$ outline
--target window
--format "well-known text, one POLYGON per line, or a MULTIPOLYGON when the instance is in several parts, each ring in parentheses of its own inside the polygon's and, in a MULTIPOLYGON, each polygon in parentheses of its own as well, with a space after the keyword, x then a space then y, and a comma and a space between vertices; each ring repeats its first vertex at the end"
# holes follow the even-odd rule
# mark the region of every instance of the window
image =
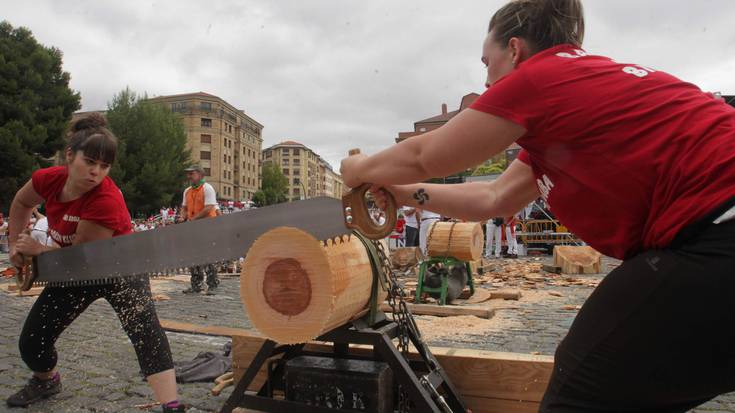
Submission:
POLYGON ((289 165, 289 159, 283 159, 282 162, 283 165, 285 166, 289 165))
POLYGON ((298 159, 294 159, 293 161, 293 165, 300 165, 300 160, 298 159))
POLYGON ((300 178, 296 177, 294 177, 293 180, 293 184, 295 185, 299 185, 300 183, 300 178))
POLYGON ((201 118, 201 127, 206 127, 211 128, 212 126, 212 119, 206 118, 201 118))
POLYGON ((300 175, 300 170, 298 169, 294 169, 293 172, 294 175, 300 175))
POLYGON ((176 102, 171 104, 171 111, 174 112, 182 112, 186 111, 187 107, 187 103, 185 102, 176 102))
POLYGON ((211 135, 206 134, 202 134, 201 137, 201 143, 211 143, 211 135))
POLYGON ((293 192, 294 196, 299 196, 300 194, 300 188, 293 188, 293 192))
POLYGON ((283 148, 282 150, 282 154, 284 155, 288 155, 289 153, 289 148, 283 148))
POLYGON ((232 164, 232 156, 228 156, 228 163, 232 164))
POLYGON ((200 102, 200 110, 205 111, 211 111, 212 109, 212 104, 209 102, 200 102))
POLYGON ((200 159, 205 160, 210 160, 211 158, 211 152, 207 151, 201 151, 200 154, 200 159))
POLYGON ((211 176, 211 169, 209 168, 204 168, 203 167, 205 176, 211 176))
POLYGON ((299 156, 300 154, 300 150, 298 148, 294 148, 293 151, 293 155, 295 156, 299 156))
POLYGON ((289 169, 283 169, 283 174, 285 175, 289 175, 289 169))

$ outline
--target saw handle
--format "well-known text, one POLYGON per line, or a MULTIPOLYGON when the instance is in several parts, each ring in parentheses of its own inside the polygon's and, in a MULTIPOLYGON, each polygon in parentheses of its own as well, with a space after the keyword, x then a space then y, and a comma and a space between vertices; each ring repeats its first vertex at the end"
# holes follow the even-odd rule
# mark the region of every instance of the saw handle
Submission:
MULTIPOLYGON (((376 240, 384 238, 390 235, 395 228, 397 219, 397 211, 395 199, 387 190, 386 193, 388 202, 384 211, 386 216, 384 224, 380 225, 374 222, 370 215, 369 209, 365 195, 372 185, 367 182, 354 189, 342 197, 343 209, 345 224, 348 228, 358 231, 366 237, 370 239, 376 240)), ((353 149, 349 151, 349 157, 360 153, 360 149, 353 149)))
POLYGON ((31 257, 22 256, 24 263, 22 267, 16 269, 16 283, 20 291, 27 291, 31 288, 33 283, 35 279, 35 273, 33 270, 33 261, 31 257))

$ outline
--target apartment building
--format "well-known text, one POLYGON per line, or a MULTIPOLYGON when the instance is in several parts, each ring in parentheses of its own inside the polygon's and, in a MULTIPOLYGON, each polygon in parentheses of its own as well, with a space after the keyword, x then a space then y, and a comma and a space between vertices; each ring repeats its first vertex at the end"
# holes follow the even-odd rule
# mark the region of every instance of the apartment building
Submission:
POLYGON ((337 198, 341 198, 344 188, 343 182, 341 178, 324 159, 303 144, 293 141, 285 141, 263 150, 262 159, 263 165, 270 163, 279 166, 289 182, 288 195, 290 200, 306 199, 318 196, 327 196, 337 198))
POLYGON ((260 161, 262 145, 262 132, 263 126, 245 113, 219 97, 203 92, 191 93, 156 97, 148 100, 165 105, 173 112, 181 117, 187 134, 187 148, 191 150, 192 161, 199 164, 204 168, 207 180, 215 189, 219 200, 248 201, 260 187, 260 161))

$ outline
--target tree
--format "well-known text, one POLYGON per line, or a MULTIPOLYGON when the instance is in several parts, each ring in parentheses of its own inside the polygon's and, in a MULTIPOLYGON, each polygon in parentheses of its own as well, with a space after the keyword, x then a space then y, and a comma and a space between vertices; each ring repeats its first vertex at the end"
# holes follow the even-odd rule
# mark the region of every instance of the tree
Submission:
POLYGON ((110 129, 119 139, 117 162, 110 174, 121 189, 131 213, 143 213, 148 214, 158 211, 161 206, 169 206, 180 201, 173 199, 182 193, 185 185, 185 169, 190 163, 190 153, 186 148, 186 134, 182 121, 165 106, 147 101, 147 95, 139 96, 128 88, 116 95, 108 105, 107 117, 110 129))
POLYGON ((259 207, 285 202, 288 200, 288 180, 277 165, 269 162, 263 165, 262 172, 262 189, 256 192, 253 197, 254 204, 259 207))
POLYGON ((2 172, 0 176, 0 211, 8 211, 10 203, 18 189, 29 179, 33 170, 52 165, 50 159, 65 146, 64 133, 73 112, 80 108, 80 94, 69 88, 70 75, 62 70, 62 51, 53 47, 46 47, 38 43, 28 28, 15 28, 5 20, 0 25, 0 162, 2 172))
POLYGON ((479 166, 472 172, 472 176, 478 176, 495 174, 499 174, 503 172, 507 167, 508 163, 506 158, 502 158, 499 162, 487 163, 479 166))

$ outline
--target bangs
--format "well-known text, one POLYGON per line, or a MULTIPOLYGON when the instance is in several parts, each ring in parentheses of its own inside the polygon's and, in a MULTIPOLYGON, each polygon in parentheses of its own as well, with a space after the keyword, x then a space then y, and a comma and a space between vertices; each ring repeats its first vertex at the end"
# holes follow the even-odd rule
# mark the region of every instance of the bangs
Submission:
POLYGON ((94 160, 103 162, 111 165, 114 161, 116 157, 117 143, 115 139, 103 133, 95 133, 82 142, 76 150, 83 152, 84 156, 94 160))

